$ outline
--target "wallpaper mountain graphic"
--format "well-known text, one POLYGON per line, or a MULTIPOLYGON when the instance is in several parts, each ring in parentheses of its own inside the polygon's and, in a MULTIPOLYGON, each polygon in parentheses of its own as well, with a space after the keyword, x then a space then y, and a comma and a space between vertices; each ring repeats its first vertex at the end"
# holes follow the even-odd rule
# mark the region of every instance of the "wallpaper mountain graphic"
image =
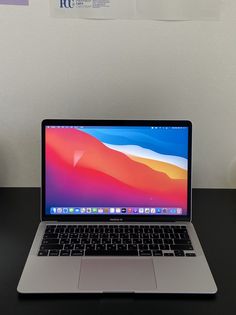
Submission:
POLYGON ((129 127, 126 132, 120 128, 104 127, 101 132, 95 127, 74 129, 46 128, 46 205, 48 214, 51 206, 104 207, 119 207, 123 206, 130 207, 180 207, 187 211, 187 162, 185 148, 181 143, 188 140, 185 133, 179 140, 168 135, 165 142, 162 134, 154 141, 153 136, 150 132, 150 128, 144 127, 135 128, 129 135, 129 127), (171 147, 172 141, 179 142, 180 146, 171 147))

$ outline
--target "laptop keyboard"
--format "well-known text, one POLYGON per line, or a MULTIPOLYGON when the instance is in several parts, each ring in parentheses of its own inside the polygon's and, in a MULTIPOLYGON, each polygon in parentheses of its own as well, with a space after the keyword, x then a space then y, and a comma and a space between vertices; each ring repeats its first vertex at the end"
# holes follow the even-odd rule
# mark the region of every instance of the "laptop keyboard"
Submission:
POLYGON ((160 225, 47 225, 41 244, 38 256, 173 256, 183 256, 192 257, 196 256, 190 239, 188 233, 186 226, 160 225))

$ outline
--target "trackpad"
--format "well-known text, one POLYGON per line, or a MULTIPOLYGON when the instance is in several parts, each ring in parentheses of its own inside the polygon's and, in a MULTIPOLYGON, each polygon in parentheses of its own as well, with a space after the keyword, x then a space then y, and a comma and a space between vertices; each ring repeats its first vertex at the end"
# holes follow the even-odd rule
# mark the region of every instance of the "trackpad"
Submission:
POLYGON ((79 280, 79 289, 89 291, 108 292, 119 292, 148 291, 156 289, 156 281, 152 258, 126 258, 108 257, 104 258, 82 258, 79 280))

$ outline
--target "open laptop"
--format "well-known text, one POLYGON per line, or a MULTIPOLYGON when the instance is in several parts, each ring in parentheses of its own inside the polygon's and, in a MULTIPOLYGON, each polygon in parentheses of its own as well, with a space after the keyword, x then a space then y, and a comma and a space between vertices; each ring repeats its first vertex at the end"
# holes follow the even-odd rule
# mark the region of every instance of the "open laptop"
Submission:
POLYGON ((122 120, 43 120, 42 125, 42 191, 41 220, 17 289, 19 293, 183 293, 215 294, 217 288, 191 220, 191 157, 192 127, 190 121, 122 120))

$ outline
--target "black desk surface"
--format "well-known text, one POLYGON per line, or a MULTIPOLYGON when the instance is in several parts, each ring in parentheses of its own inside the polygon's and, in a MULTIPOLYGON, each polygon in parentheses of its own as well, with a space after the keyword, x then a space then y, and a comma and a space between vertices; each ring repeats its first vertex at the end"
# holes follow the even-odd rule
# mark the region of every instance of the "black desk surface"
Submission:
POLYGON ((160 295, 46 295, 22 296, 17 294, 16 289, 25 262, 39 221, 39 188, 0 188, 1 208, 0 239, 0 313, 4 315, 13 314, 46 314, 69 314, 109 314, 113 315, 120 314, 169 314, 178 315, 193 314, 208 315, 236 314, 236 194, 236 190, 197 189, 193 191, 193 221, 218 287, 218 292, 216 296, 160 295))

